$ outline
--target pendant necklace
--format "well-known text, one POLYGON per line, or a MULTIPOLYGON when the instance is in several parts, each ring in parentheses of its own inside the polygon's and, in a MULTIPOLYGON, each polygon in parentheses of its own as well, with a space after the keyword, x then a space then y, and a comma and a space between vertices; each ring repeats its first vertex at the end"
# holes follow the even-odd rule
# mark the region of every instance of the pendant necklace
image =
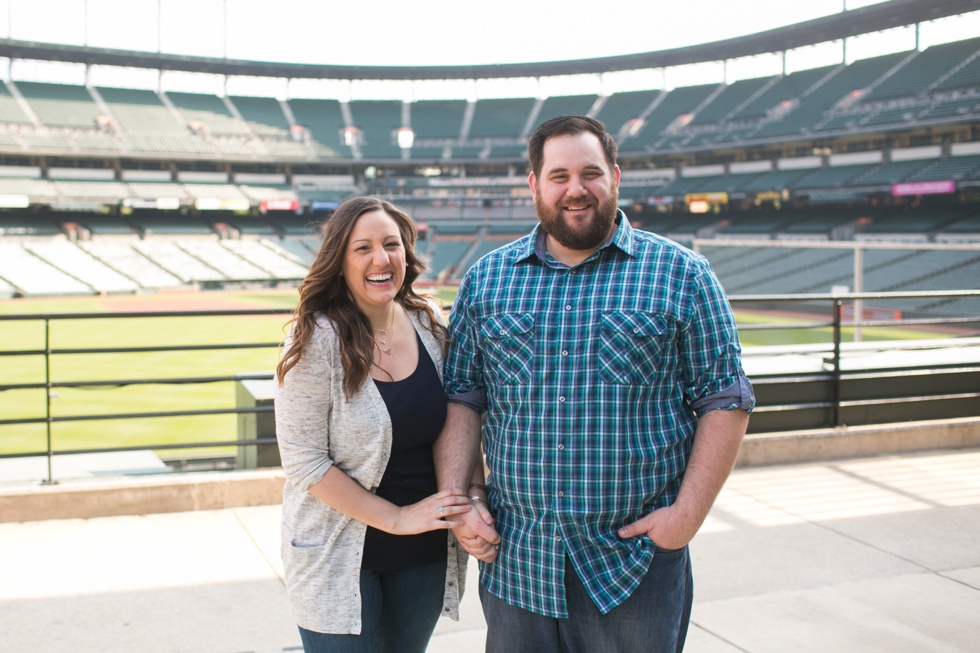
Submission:
POLYGON ((393 305, 387 329, 372 329, 381 333, 382 338, 372 338, 376 347, 382 354, 391 355, 392 347, 389 343, 389 331, 393 334, 393 323, 395 308, 393 305))

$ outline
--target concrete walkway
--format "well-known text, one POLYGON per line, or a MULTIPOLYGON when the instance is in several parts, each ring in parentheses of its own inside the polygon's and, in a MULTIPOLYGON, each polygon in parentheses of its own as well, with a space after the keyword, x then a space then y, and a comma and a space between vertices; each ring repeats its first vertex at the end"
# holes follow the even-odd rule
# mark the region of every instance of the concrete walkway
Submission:
MULTIPOLYGON (((874 653, 977 651, 980 634, 980 448, 833 462, 736 470, 693 546, 696 596, 688 653, 860 651, 874 653)), ((268 653, 301 650, 285 599, 279 555, 278 507, 270 506, 139 516, 0 524, 0 651, 7 653, 268 653)), ((433 653, 482 652, 485 628, 476 592, 476 565, 470 565, 471 582, 460 623, 442 620, 428 650, 433 653)))

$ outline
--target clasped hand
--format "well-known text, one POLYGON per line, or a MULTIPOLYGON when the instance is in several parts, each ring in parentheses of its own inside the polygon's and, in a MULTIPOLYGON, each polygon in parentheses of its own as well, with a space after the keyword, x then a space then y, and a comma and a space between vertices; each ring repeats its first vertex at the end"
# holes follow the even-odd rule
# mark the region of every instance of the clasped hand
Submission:
POLYGON ((399 508, 389 532, 400 535, 411 535, 436 530, 453 528, 456 522, 447 518, 455 517, 474 510, 469 498, 463 494, 454 492, 450 490, 443 490, 416 503, 399 508))
POLYGON ((499 547, 500 537, 493 526, 494 520, 486 505, 481 502, 475 502, 471 505, 476 509, 458 514, 452 521, 454 535, 462 548, 473 557, 484 562, 492 562, 496 559, 499 547))

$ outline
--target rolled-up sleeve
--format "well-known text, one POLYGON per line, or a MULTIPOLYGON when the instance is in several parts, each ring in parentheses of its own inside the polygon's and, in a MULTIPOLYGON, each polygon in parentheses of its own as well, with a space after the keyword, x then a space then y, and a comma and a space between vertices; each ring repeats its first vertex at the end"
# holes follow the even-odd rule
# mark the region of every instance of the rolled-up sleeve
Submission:
POLYGON ((470 313, 473 282, 468 273, 462 282, 449 319, 450 344, 444 370, 444 383, 446 392, 450 400, 470 405, 476 409, 476 404, 485 403, 484 383, 482 373, 482 357, 477 336, 477 326, 470 313))
MULTIPOLYGON (((330 451, 329 423, 332 406, 332 378, 330 361, 321 338, 314 337, 305 349, 299 362, 287 372, 281 385, 277 384, 274 402, 275 408, 276 433, 284 472, 288 481, 303 491, 320 481, 333 463, 330 451)), ((282 352, 287 352, 290 342, 288 338, 282 352)))
POLYGON ((681 353, 683 357, 685 398, 691 408, 700 415, 715 409, 741 409, 750 413, 755 404, 754 393, 741 365, 741 351, 735 319, 721 284, 705 262, 695 276, 688 325, 681 339, 681 353))

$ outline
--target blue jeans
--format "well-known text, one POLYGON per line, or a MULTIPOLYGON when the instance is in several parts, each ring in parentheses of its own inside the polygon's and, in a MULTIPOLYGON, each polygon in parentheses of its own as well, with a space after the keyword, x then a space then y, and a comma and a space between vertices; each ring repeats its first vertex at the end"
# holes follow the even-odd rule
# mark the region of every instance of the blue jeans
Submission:
POLYGON ((488 628, 486 653, 631 653, 638 651, 657 653, 681 653, 684 647, 693 601, 693 581, 688 547, 675 551, 658 550, 643 581, 628 599, 605 615, 600 613, 566 557, 565 568, 566 601, 569 619, 558 619, 539 615, 508 604, 480 587, 480 596, 488 628))
POLYGON ((323 634, 299 628, 305 653, 424 653, 442 610, 447 563, 443 560, 437 563, 407 569, 383 572, 362 570, 360 576, 362 626, 360 635, 334 634, 323 634))

